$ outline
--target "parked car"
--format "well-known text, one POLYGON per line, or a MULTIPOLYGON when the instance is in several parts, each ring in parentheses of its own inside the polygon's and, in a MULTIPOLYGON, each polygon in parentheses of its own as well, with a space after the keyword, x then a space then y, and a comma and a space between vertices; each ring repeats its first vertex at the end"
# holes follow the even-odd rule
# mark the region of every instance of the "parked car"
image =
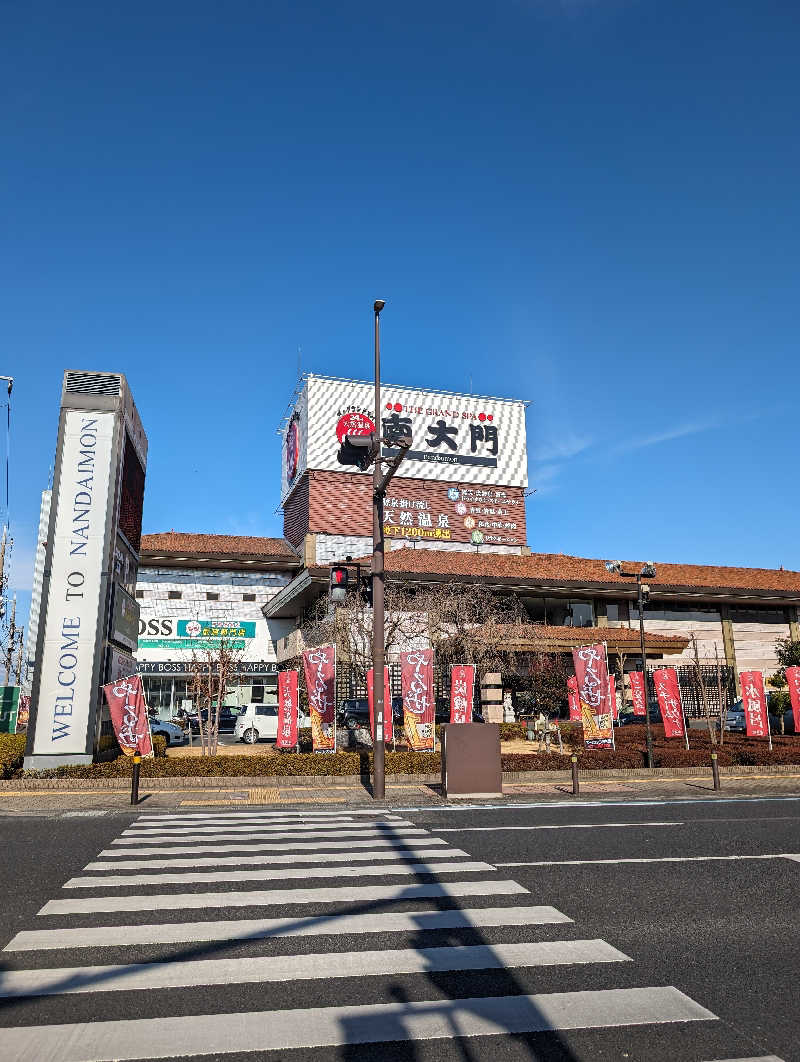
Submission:
MULTIPOLYGON (((236 721, 241 713, 241 709, 222 706, 220 710, 219 719, 219 733, 233 733, 235 728, 236 721)), ((204 728, 207 724, 208 720, 208 709, 203 709, 200 713, 189 717, 189 722, 193 733, 199 733, 200 725, 200 717, 202 717, 204 728)), ((215 709, 212 708, 212 722, 215 709)))
MULTIPOLYGON (((337 713, 337 724, 351 730, 369 726, 369 707, 367 698, 351 698, 340 703, 337 713)), ((397 696, 392 698, 392 709, 394 724, 398 726, 402 726, 403 717, 402 698, 397 696)))
MULTIPOLYGON (((635 724, 645 725, 645 715, 636 715, 631 711, 620 713, 618 721, 620 725, 635 724)), ((661 724, 663 721, 659 708, 651 706, 648 712, 651 725, 656 724, 661 724)))
MULTIPOLYGON (((260 740, 276 741, 278 734, 278 705, 251 703, 245 707, 237 719, 234 730, 234 737, 248 744, 254 744, 260 740)), ((298 728, 310 727, 310 719, 301 713, 298 718, 298 728)))
MULTIPOLYGON (((742 700, 738 699, 728 710, 725 723, 725 731, 746 733, 746 723, 742 700)), ((793 711, 790 709, 785 712, 783 720, 785 734, 795 734, 793 711)), ((780 716, 770 713, 768 716, 770 729, 773 734, 780 734, 780 716)))
POLYGON ((184 730, 174 722, 151 717, 150 722, 151 733, 153 737, 160 736, 164 737, 168 746, 177 746, 182 745, 186 742, 187 738, 184 730))

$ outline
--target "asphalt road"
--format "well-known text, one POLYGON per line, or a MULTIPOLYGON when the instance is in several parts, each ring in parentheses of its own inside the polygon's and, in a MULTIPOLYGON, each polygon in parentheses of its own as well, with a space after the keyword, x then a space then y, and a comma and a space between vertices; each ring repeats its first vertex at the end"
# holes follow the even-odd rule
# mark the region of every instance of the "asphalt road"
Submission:
POLYGON ((423 1062, 639 1060, 643 1062, 708 1062, 719 1059, 800 1059, 797 1002, 800 889, 800 798, 570 804, 374 811, 196 808, 191 814, 164 812, 31 815, 0 818, 4 854, 0 874, 5 902, 0 909, 0 1058, 58 1062, 162 1057, 365 1062, 423 1062))

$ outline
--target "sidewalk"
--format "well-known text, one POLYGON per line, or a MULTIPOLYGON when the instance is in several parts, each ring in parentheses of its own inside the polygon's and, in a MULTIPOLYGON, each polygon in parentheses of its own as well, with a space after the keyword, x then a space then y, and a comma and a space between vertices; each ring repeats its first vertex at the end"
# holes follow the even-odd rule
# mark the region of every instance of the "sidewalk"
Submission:
MULTIPOLYGON (((800 797, 800 773, 764 773, 767 769, 750 769, 755 773, 739 773, 732 767, 729 774, 722 774, 721 791, 714 793, 710 771, 698 771, 671 777, 648 777, 642 772, 601 772, 609 777, 581 777, 579 797, 573 797, 571 783, 561 776, 531 780, 510 780, 504 783, 503 798, 466 801, 470 803, 542 803, 566 800, 577 803, 607 800, 728 799, 735 797, 800 797)), ((321 780, 306 778, 280 780, 277 784, 257 785, 253 779, 209 779, 202 785, 170 779, 141 780, 139 810, 266 806, 376 806, 366 785, 355 779, 321 780)), ((70 811, 131 811, 129 787, 79 788, 65 781, 60 788, 25 789, 9 780, 0 786, 0 814, 36 814, 70 811)), ((393 781, 389 777, 386 784, 386 800, 379 806, 427 807, 458 806, 459 798, 443 799, 439 785, 432 781, 393 781)))

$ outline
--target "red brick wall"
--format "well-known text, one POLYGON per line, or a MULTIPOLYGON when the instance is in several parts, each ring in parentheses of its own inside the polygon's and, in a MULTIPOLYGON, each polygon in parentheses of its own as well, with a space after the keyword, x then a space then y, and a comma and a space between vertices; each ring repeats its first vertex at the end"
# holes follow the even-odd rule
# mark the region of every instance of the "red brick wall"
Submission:
POLYGON ((298 547, 309 529, 309 484, 307 472, 296 486, 291 496, 284 507, 284 536, 293 546, 298 547))
MULTIPOLYGON (((484 544, 527 545, 523 488, 487 488, 459 486, 459 499, 449 499, 447 492, 453 485, 425 480, 396 477, 388 488, 385 509, 385 525, 388 537, 412 540, 419 539, 470 543, 473 531, 480 531, 484 537, 484 544), (482 497, 484 490, 491 493, 491 497, 482 497), (495 524, 516 526, 490 526, 495 524)), ((297 538, 307 513, 307 529, 312 532, 341 535, 372 536, 371 476, 343 472, 313 471, 306 474, 287 505, 284 514, 285 535, 290 542, 298 544, 297 538)))

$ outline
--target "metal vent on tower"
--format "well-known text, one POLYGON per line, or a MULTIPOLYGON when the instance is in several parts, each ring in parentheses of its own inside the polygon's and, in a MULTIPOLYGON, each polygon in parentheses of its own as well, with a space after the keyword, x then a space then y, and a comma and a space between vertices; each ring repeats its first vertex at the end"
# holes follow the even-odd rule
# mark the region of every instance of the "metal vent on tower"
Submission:
POLYGON ((94 373, 77 371, 65 373, 65 393, 104 395, 115 396, 120 394, 121 388, 120 383, 121 379, 119 375, 110 373, 94 373))

